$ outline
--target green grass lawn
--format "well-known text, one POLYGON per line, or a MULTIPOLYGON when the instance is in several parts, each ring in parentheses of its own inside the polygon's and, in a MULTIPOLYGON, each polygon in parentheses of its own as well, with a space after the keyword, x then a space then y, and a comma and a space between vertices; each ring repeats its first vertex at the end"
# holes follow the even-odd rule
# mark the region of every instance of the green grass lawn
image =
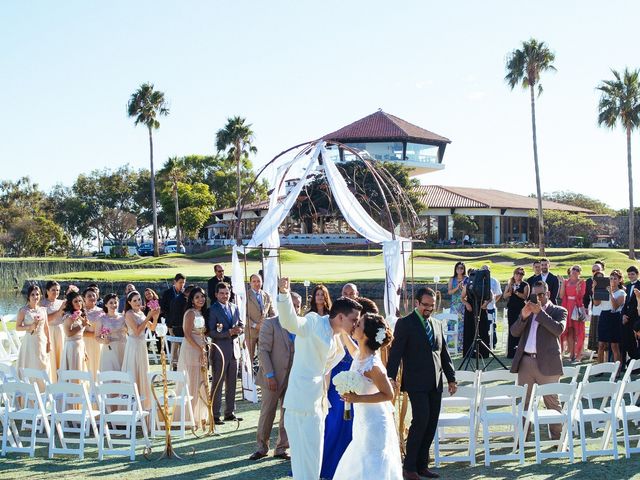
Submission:
MULTIPOLYGON (((281 254, 281 265, 282 275, 288 276, 297 282, 308 280, 315 282, 377 281, 385 278, 381 250, 361 251, 351 254, 331 254, 307 253, 282 249, 281 254)), ((468 267, 478 267, 488 263, 491 267, 492 275, 506 283, 516 266, 524 266, 528 276, 532 274, 531 263, 538 257, 535 249, 465 249, 439 250, 416 250, 411 261, 407 266, 407 278, 413 276, 418 281, 432 281, 436 274, 445 282, 453 271, 453 266, 457 260, 465 261, 468 267)), ((52 277, 58 280, 91 280, 111 282, 120 281, 161 281, 172 278, 178 272, 185 274, 191 280, 205 280, 213 276, 213 263, 223 263, 228 274, 231 270, 229 249, 217 249, 205 253, 191 256, 173 254, 163 256, 157 259, 149 258, 135 260, 131 262, 144 264, 146 268, 109 271, 86 271, 61 274, 52 277)), ((590 275, 590 268, 593 262, 599 259, 605 261, 608 270, 618 268, 624 271, 632 263, 622 251, 602 249, 549 249, 546 254, 552 263, 552 271, 558 274, 566 274, 566 269, 575 264, 582 265, 584 275, 590 275)), ((247 272, 251 273, 260 270, 259 251, 247 256, 247 272)))

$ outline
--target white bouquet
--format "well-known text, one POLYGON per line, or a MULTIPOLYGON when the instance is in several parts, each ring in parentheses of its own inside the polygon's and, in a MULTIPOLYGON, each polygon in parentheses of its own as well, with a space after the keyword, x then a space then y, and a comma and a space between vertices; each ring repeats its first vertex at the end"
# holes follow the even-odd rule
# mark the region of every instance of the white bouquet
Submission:
MULTIPOLYGON (((365 384, 363 376, 358 372, 349 370, 338 373, 332 380, 337 392, 341 395, 348 393, 357 393, 363 391, 365 384)), ((350 420, 352 419, 350 402, 345 402, 344 415, 344 420, 350 420)))
POLYGON ((204 316, 199 315, 194 317, 194 328, 199 329, 201 329, 205 327, 205 321, 203 317, 204 316))

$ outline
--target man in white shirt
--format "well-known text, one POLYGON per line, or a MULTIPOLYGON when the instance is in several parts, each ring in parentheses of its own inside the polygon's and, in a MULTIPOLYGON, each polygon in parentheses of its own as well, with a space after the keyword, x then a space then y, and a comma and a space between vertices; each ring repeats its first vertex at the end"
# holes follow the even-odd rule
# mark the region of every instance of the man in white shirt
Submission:
MULTIPOLYGON (((559 278, 555 275, 549 271, 550 265, 550 261, 545 258, 540 259, 541 273, 540 277, 548 286, 550 295, 549 296, 550 301, 555 304, 558 304, 558 296, 560 285, 559 278)), ((529 288, 532 288, 531 284, 529 288)))

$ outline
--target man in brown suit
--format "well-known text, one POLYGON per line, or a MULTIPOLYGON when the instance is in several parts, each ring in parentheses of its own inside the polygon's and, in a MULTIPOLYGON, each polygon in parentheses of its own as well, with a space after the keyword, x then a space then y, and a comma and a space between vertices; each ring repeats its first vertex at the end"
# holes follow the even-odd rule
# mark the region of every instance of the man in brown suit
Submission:
MULTIPOLYGON (((562 363, 560 337, 565 327, 567 316, 567 311, 564 307, 554 305, 550 300, 549 289, 546 283, 538 280, 533 287, 532 293, 537 301, 527 301, 518 319, 511 327, 510 332, 515 337, 519 337, 519 341, 511 368, 511 373, 518 373, 518 384, 528 386, 525 409, 529 404, 532 388, 535 383, 540 385, 558 382, 563 372, 562 363)), ((559 400, 555 395, 544 396, 544 401, 546 408, 561 411, 559 400)), ((551 434, 553 439, 560 439, 561 425, 550 425, 551 434)))
MULTIPOLYGON (((286 451, 289 445, 284 423, 284 411, 282 404, 286 390, 290 370, 292 365, 294 353, 294 336, 281 326, 278 317, 264 319, 259 335, 258 349, 259 367, 255 382, 261 387, 262 397, 260 414, 257 431, 257 450, 250 456, 250 460, 257 460, 266 456, 269 449, 269 441, 278 403, 280 403, 280 413, 278 437, 274 455, 276 457, 288 460, 290 456, 286 451)), ((291 293, 294 308, 299 315, 302 300, 299 294, 291 293)))
POLYGON ((250 276, 250 288, 247 289, 247 306, 246 323, 247 327, 245 336, 246 338, 245 342, 249 352, 250 358, 253 361, 255 357, 255 351, 259 338, 260 329, 264 319, 275 315, 272 302, 270 297, 266 292, 262 290, 262 277, 256 273, 250 276))

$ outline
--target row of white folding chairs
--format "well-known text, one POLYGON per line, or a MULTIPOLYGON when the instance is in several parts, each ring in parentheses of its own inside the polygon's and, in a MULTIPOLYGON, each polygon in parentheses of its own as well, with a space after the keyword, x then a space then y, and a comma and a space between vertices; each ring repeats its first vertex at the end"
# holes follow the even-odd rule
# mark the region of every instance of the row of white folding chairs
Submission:
POLYGON ((48 457, 52 458, 57 454, 73 454, 83 459, 87 442, 98 446, 98 457, 101 461, 105 455, 127 455, 131 460, 135 459, 135 450, 137 445, 136 428, 141 427, 145 448, 151 448, 145 419, 149 414, 142 409, 137 387, 134 383, 106 383, 97 386, 97 392, 100 399, 100 409, 96 410, 91 403, 86 386, 82 383, 72 383, 62 382, 48 385, 43 393, 39 389, 37 383, 15 382, 6 382, 0 386, 0 408, 2 423, 2 457, 10 452, 27 453, 33 458, 37 443, 48 443, 48 457), (29 436, 22 436, 16 422, 27 422, 31 424, 29 436), (44 426, 44 436, 38 436, 38 429, 32 427, 40 423, 44 426), (78 437, 65 435, 70 433, 77 433, 78 437), (121 444, 126 448, 114 448, 121 444))

